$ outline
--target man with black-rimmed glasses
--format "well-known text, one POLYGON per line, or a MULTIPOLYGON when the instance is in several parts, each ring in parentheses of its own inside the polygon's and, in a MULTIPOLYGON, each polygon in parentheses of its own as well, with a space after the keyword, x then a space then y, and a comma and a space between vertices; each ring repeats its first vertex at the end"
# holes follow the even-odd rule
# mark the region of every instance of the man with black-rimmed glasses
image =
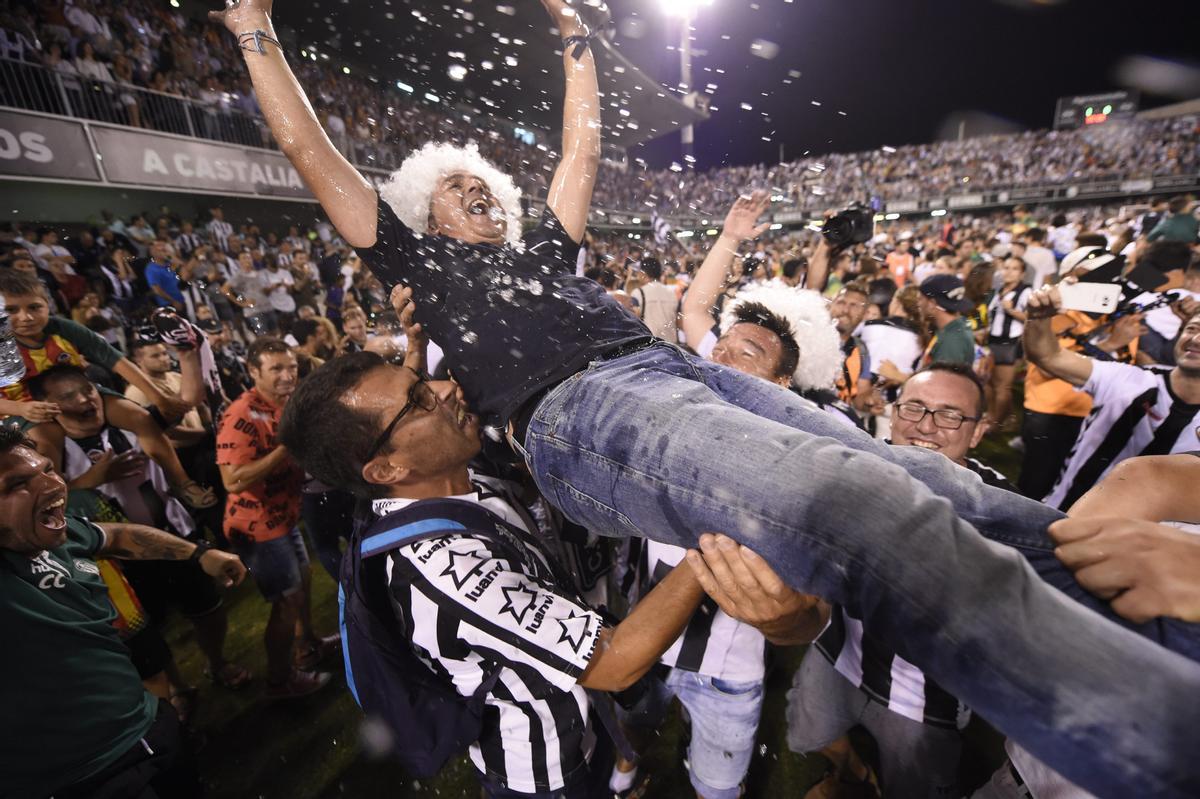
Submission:
MULTIPOLYGON (((800 753, 819 750, 835 764, 830 783, 863 781, 867 772, 844 736, 852 726, 861 725, 875 737, 879 750, 880 780, 885 796, 926 797, 955 795, 962 731, 971 713, 959 700, 881 641, 852 609, 835 605, 829 623, 796 674, 789 695, 789 746, 800 753)), ((936 362, 917 371, 905 383, 893 410, 891 444, 932 450, 977 473, 985 484, 1017 492, 1001 474, 966 455, 986 433, 981 421, 986 408, 983 385, 967 364, 936 362)))

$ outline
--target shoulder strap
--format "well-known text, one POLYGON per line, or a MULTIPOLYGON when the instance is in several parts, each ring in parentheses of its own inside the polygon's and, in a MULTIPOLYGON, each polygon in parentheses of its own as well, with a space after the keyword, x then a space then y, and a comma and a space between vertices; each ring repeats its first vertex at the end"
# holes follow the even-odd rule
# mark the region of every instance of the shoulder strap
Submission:
POLYGON ((401 546, 426 538, 468 530, 472 533, 503 541, 494 531, 497 524, 506 525, 504 521, 477 504, 449 498, 434 498, 417 502, 379 518, 363 531, 359 545, 361 557, 365 558, 391 551, 401 546))

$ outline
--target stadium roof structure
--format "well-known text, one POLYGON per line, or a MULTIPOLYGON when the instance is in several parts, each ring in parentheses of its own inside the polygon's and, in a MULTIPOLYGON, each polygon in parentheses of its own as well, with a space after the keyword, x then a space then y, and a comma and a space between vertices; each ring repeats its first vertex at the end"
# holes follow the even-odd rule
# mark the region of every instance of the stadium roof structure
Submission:
MULTIPOLYGON (((461 103, 522 126, 543 129, 556 139, 560 130, 564 84, 560 43, 541 4, 532 0, 439 3, 428 0, 382 0, 372 3, 344 2, 332 7, 313 3, 297 6, 280 21, 297 32, 297 44, 334 65, 356 65, 380 81, 404 83, 420 96, 429 91, 441 101, 461 103)), ((602 119, 605 144, 627 148, 708 118, 706 113, 685 106, 680 94, 659 84, 620 52, 605 36, 593 45, 604 103, 602 119)))

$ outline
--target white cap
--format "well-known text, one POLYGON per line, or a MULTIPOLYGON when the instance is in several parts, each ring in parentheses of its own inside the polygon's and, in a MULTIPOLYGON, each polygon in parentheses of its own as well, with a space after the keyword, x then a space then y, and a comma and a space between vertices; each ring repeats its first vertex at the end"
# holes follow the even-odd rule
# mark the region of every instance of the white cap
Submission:
POLYGON ((1059 267, 1059 276, 1066 276, 1081 267, 1090 272, 1115 260, 1117 256, 1110 253, 1102 247, 1096 246, 1087 246, 1076 249, 1064 257, 1059 267))

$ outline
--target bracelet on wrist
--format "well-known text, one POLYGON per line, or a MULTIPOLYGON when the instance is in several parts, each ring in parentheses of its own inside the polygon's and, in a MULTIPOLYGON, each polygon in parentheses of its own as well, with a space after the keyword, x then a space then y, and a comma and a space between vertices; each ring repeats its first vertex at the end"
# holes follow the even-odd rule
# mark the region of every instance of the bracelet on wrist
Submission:
POLYGON ((250 52, 255 52, 262 55, 266 55, 266 51, 263 45, 264 42, 272 44, 282 51, 282 46, 278 40, 270 36, 267 32, 257 28, 253 31, 238 34, 237 41, 240 49, 250 52))
POLYGON ((194 542, 195 548, 188 558, 189 561, 199 561, 205 553, 213 548, 207 540, 199 539, 194 542))
POLYGON ((569 35, 563 38, 562 42, 565 53, 570 48, 572 58, 577 61, 581 58, 585 50, 589 48, 591 42, 595 37, 597 33, 586 33, 582 34, 569 35))

